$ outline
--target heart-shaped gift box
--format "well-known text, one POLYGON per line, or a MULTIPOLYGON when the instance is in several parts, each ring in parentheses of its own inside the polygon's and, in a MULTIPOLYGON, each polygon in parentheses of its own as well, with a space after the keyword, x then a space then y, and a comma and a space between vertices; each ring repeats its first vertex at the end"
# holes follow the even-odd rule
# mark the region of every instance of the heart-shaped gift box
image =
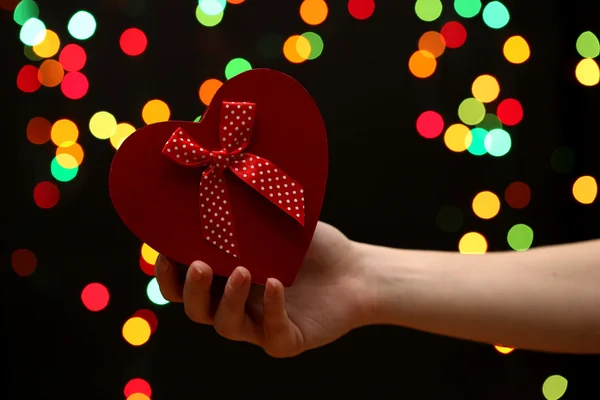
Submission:
POLYGON ((328 155, 326 128, 320 112, 311 96, 301 84, 286 74, 268 69, 255 69, 240 74, 224 83, 215 95, 200 122, 172 121, 151 124, 136 131, 121 144, 112 162, 109 178, 110 197, 116 210, 126 226, 142 241, 160 253, 181 264, 188 265, 199 259, 211 265, 215 274, 226 277, 238 266, 244 266, 250 271, 253 283, 264 284, 269 277, 278 278, 286 287, 292 284, 304 260, 320 215, 327 179, 328 155))

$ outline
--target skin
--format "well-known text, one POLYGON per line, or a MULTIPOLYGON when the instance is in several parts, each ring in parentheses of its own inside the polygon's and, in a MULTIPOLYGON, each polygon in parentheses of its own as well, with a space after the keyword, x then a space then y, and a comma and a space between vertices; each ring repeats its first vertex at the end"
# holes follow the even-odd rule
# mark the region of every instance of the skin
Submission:
POLYGON ((393 249, 351 241, 335 228, 319 222, 303 265, 293 285, 287 288, 271 277, 264 286, 250 284, 250 271, 239 266, 222 285, 207 264, 197 260, 191 264, 183 281, 175 264, 161 255, 155 265, 157 279, 163 296, 169 301, 182 303, 187 315, 195 322, 214 326, 217 333, 231 340, 248 342, 261 347, 272 357, 290 357, 327 344, 358 327, 374 324, 397 325, 461 339, 538 351, 576 353, 600 353, 600 241, 537 248, 524 252, 500 252, 481 255, 462 255, 458 253, 393 249))

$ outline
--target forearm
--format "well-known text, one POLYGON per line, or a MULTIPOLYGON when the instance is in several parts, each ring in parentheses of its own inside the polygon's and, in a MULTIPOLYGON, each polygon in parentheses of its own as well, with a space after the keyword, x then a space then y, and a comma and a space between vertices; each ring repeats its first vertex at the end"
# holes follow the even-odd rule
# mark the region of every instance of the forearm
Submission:
POLYGON ((360 244, 364 270, 372 295, 372 310, 368 323, 400 325, 442 335, 517 348, 554 352, 585 353, 600 353, 600 241, 580 243, 533 249, 526 252, 503 252, 480 255, 464 255, 446 252, 399 250, 360 244))

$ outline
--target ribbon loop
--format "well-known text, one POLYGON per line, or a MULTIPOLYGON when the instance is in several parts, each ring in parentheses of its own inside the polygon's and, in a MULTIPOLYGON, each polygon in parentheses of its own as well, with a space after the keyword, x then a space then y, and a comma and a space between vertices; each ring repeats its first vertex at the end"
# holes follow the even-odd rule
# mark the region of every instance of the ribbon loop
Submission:
POLYGON ((270 161, 259 156, 245 152, 252 137, 255 118, 256 104, 247 102, 222 102, 219 129, 220 149, 209 151, 198 144, 181 127, 174 132, 164 146, 162 152, 165 156, 179 165, 189 167, 208 166, 203 172, 200 183, 199 206, 203 236, 205 240, 234 257, 239 258, 239 247, 236 239, 233 221, 233 214, 228 195, 224 171, 228 169, 277 207, 303 225, 305 216, 304 203, 304 190, 302 186, 270 161))

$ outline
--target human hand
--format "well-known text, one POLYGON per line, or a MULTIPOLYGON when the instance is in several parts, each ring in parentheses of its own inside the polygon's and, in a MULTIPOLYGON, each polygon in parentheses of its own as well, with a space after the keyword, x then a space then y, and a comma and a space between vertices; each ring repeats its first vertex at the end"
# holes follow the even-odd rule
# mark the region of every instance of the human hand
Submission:
POLYGON ((210 266, 200 261, 193 262, 187 270, 185 281, 181 282, 176 264, 161 255, 156 262, 156 275, 163 297, 172 302, 183 302, 186 314, 195 322, 212 325, 219 334, 231 340, 248 342, 262 347, 266 353, 274 357, 289 357, 328 344, 361 324, 367 312, 365 305, 366 290, 355 244, 335 228, 319 221, 303 264, 293 285, 286 288, 276 279, 270 277, 264 286, 251 284, 250 272, 242 267, 236 268, 228 279, 214 276, 210 266))

